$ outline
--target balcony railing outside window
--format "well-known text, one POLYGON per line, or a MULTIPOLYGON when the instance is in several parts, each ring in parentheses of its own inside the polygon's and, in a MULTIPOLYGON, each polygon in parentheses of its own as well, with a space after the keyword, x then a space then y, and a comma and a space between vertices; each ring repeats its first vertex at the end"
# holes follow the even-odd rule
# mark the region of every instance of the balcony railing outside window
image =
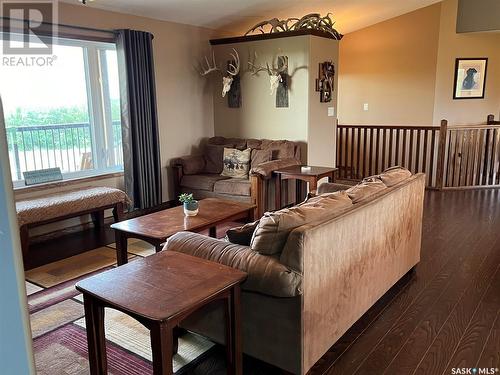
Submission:
POLYGON ((93 141, 93 136, 90 123, 82 123, 11 127, 7 128, 7 136, 12 176, 13 181, 23 181, 23 172, 56 167, 60 168, 63 174, 78 177, 79 175, 92 174, 100 170, 121 170, 123 166, 121 127, 120 121, 112 121, 112 133, 113 145, 108 145, 105 165, 97 166, 94 157, 96 145, 93 141))

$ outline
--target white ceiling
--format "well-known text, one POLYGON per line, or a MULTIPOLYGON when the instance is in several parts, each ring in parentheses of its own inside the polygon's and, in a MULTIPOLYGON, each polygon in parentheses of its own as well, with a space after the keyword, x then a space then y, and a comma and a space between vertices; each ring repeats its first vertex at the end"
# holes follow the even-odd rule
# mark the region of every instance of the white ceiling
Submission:
MULTIPOLYGON (((318 13, 325 14, 332 11, 337 30, 344 34, 397 16, 435 3, 441 0, 96 0, 87 2, 88 6, 164 20, 216 29, 224 30, 234 33, 243 33, 257 22, 275 17, 281 18, 300 17, 309 13, 318 13)), ((70 3, 74 3, 78 0, 64 0, 70 3)))

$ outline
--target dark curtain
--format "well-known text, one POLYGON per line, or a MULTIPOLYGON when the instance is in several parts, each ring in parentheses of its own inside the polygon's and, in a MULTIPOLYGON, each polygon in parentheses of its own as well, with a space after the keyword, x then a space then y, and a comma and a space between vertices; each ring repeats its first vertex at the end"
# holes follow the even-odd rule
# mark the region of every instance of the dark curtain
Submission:
POLYGON ((161 170, 156 97, 152 40, 154 35, 145 32, 130 30, 118 30, 117 47, 120 85, 125 184, 125 188, 127 193, 133 201, 133 208, 140 209, 153 207, 161 203, 161 170))

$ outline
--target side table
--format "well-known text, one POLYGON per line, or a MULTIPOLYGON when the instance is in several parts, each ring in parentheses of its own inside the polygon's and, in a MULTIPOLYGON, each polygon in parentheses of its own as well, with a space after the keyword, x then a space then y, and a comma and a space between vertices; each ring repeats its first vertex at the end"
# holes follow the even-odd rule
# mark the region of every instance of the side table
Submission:
POLYGON ((153 374, 158 375, 172 375, 172 357, 175 350, 175 341, 174 332, 181 321, 193 312, 212 301, 223 298, 226 306, 226 346, 228 374, 242 374, 242 354, 240 328, 240 283, 246 279, 246 273, 220 264, 173 251, 164 251, 96 275, 78 282, 76 288, 83 293, 89 357, 90 371, 92 375, 107 375, 106 345, 104 327, 104 307, 115 309, 134 318, 150 330, 153 362, 153 374))
POLYGON ((301 189, 300 188, 300 181, 308 182, 310 191, 318 189, 317 188, 318 181, 323 178, 327 177, 329 182, 334 182, 334 174, 339 168, 315 166, 309 166, 309 170, 303 170, 301 165, 297 165, 284 168, 273 171, 276 175, 275 182, 276 190, 275 199, 275 205, 276 209, 281 209, 282 181, 291 179, 295 179, 297 181, 296 196, 296 204, 302 199, 300 196, 301 189))

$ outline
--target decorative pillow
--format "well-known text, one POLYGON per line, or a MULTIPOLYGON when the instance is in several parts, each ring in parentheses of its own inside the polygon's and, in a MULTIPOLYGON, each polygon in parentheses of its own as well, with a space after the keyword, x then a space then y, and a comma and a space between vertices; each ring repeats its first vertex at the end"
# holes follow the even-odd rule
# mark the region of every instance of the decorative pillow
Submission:
POLYGON ((223 170, 221 174, 223 176, 234 178, 248 178, 251 149, 247 149, 243 151, 233 148, 224 148, 223 155, 223 170))
POLYGON ((378 192, 387 188, 385 184, 382 181, 373 179, 373 181, 364 181, 359 184, 352 187, 346 191, 353 204, 357 203, 361 200, 369 197, 378 192))
POLYGON ((301 205, 273 212, 267 212, 260 220, 258 225, 253 234, 250 245, 253 250, 266 255, 273 255, 281 252, 287 240, 288 236, 292 230, 306 224, 316 222, 321 220, 325 220, 338 210, 352 206, 351 200, 345 192, 338 192, 319 197, 312 202, 307 202, 301 205))
POLYGON ((379 175, 379 177, 386 186, 389 187, 393 186, 406 179, 410 177, 412 174, 408 169, 399 166, 395 166, 385 170, 384 172, 379 175))
POLYGON ((262 163, 267 162, 272 160, 272 151, 268 150, 252 149, 251 154, 251 168, 253 168, 262 163))
POLYGON ((237 244, 245 246, 249 246, 254 232, 259 222, 260 221, 254 221, 256 222, 249 223, 239 227, 229 229, 226 233, 226 239, 233 244, 237 244))
POLYGON ((223 145, 207 144, 205 147, 205 155, 204 153, 206 163, 205 166, 205 172, 213 174, 220 174, 223 169, 223 153, 225 147, 232 147, 232 145, 223 145))

